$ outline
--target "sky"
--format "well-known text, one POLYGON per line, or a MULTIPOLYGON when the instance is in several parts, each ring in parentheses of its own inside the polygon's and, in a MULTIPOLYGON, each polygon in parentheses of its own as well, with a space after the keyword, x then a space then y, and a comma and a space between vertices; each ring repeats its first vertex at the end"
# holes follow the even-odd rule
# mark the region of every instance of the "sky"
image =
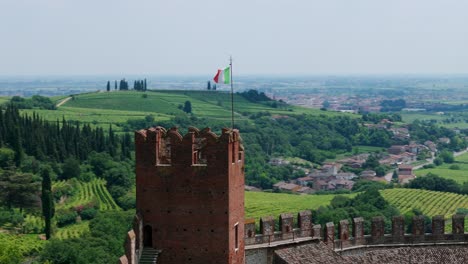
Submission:
POLYGON ((0 75, 65 75, 136 74, 171 75, 210 75, 229 63, 229 56, 233 56, 233 74, 244 75, 403 74, 468 74, 468 1, 458 0, 233 0, 64 0, 0 0, 0 75))

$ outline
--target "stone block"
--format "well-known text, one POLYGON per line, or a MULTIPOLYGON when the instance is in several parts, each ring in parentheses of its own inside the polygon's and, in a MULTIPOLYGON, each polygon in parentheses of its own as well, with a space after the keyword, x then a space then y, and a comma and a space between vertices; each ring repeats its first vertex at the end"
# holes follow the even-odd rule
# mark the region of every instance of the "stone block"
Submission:
POLYGON ((443 215, 437 215, 432 218, 432 230, 433 236, 438 237, 440 237, 444 235, 445 233, 445 220, 443 215))
POLYGON ((316 224, 318 225, 313 225, 313 234, 312 234, 314 238, 322 238, 322 228, 320 224, 316 224))
POLYGON ((413 216, 412 234, 415 236, 421 236, 425 234, 425 230, 424 217, 423 215, 413 216))
POLYGON ((333 222, 327 222, 325 228, 325 241, 329 244, 334 242, 335 234, 335 226, 333 222))
POLYGON ((380 216, 372 218, 371 225, 371 233, 372 241, 375 243, 381 243, 383 242, 385 229, 384 218, 380 216))
POLYGON ((255 219, 251 218, 245 220, 244 237, 247 238, 251 238, 255 237, 256 230, 255 225, 255 219))
POLYGON ((392 236, 395 242, 396 241, 402 241, 404 238, 405 230, 404 217, 402 216, 394 216, 392 219, 392 236))
POLYGON ((293 228, 294 223, 294 219, 293 214, 289 213, 282 213, 279 218, 280 230, 283 234, 287 234, 292 233, 294 226, 293 228))
POLYGON ((265 216, 267 217, 262 217, 260 220, 260 228, 262 235, 267 236, 271 236, 274 234, 275 224, 273 216, 265 216))
POLYGON ((339 236, 340 240, 345 241, 349 239, 349 221, 347 220, 341 220, 339 223, 339 236))
POLYGON ((352 229, 353 236, 355 239, 359 239, 364 238, 364 220, 362 217, 358 217, 353 219, 353 231, 352 229))
POLYGON ((457 214, 452 216, 452 232, 455 238, 456 237, 457 237, 464 234, 464 224, 465 216, 461 214, 457 214))
POLYGON ((298 213, 298 226, 301 230, 301 236, 313 236, 312 223, 312 214, 310 210, 305 210, 307 211, 302 211, 298 213))

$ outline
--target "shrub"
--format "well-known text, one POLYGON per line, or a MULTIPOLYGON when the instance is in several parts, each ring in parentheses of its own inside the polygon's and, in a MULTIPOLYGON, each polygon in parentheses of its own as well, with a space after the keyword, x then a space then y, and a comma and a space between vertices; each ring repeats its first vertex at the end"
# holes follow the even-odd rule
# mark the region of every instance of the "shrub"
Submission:
POLYGON ((423 166, 424 169, 429 169, 437 167, 433 164, 428 164, 423 166))
POLYGON ((88 220, 93 219, 96 215, 98 211, 94 208, 87 208, 83 210, 82 210, 80 214, 82 220, 88 220))
POLYGON ((71 211, 66 210, 57 212, 57 216, 56 218, 58 227, 61 227, 72 224, 76 222, 77 213, 75 211, 71 211))
POLYGON ((452 165, 449 167, 449 169, 454 170, 460 170, 460 166, 458 165, 454 165, 456 164, 452 165))

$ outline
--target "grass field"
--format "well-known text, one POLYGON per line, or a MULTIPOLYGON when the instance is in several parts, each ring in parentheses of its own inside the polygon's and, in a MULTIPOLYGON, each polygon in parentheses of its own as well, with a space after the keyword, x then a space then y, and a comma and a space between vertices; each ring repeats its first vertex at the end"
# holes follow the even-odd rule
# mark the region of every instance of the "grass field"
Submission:
MULTIPOLYGON (((395 206, 403 214, 415 208, 420 210, 428 216, 443 215, 448 218, 455 213, 458 208, 468 208, 468 196, 451 193, 429 191, 425 190, 407 189, 398 188, 396 189, 389 189, 381 191, 382 196, 391 204, 395 206)), ((255 218, 258 222, 260 217, 270 215, 276 218, 283 212, 297 213, 302 210, 311 209, 316 209, 321 206, 327 206, 335 195, 301 195, 272 193, 252 192, 245 192, 245 206, 246 218, 255 218)), ((352 197, 357 194, 348 194, 344 196, 352 197)))
MULTIPOLYGON (((272 216, 276 218, 282 213, 287 213, 287 212, 295 214, 302 210, 312 209, 316 209, 322 206, 327 206, 335 195, 301 195, 277 193, 253 192, 245 192, 245 210, 246 218, 255 218, 257 222, 261 216, 272 216)), ((349 194, 345 196, 353 197, 356 194, 349 194)))
POLYGON ((416 112, 418 113, 408 112, 402 112, 401 114, 404 122, 411 123, 416 120, 421 120, 419 121, 428 120, 435 120, 438 125, 449 128, 458 128, 463 129, 468 128, 468 123, 464 120, 468 120, 468 116, 464 113, 460 112, 450 112, 443 115, 439 115, 434 113, 416 112), (452 118, 456 121, 444 124, 443 120, 452 119, 452 118))
POLYGON ((418 176, 424 176, 428 174, 428 173, 432 173, 445 178, 452 179, 461 184, 468 181, 468 152, 462 155, 455 158, 455 163, 451 164, 444 164, 435 168, 430 169, 426 169, 416 170, 415 173, 418 176), (455 170, 448 168, 452 165, 458 165, 460 168, 460 170, 455 170))
MULTIPOLYGON (((106 127, 110 124, 124 123, 130 119, 141 119, 150 114, 154 116, 156 121, 168 120, 173 116, 186 114, 179 107, 187 101, 191 102, 193 115, 211 119, 224 121, 229 124, 231 116, 231 98, 229 93, 209 91, 150 91, 146 92, 124 91, 112 92, 88 93, 76 95, 56 110, 39 110, 35 109, 21 110, 22 113, 32 114, 36 112, 46 120, 53 121, 60 120, 64 117, 68 120, 78 121, 106 127)), ((270 112, 271 114, 286 115, 308 114, 333 116, 340 115, 348 115, 352 117, 358 117, 354 115, 293 106, 288 106, 284 108, 274 108, 264 104, 250 102, 243 97, 235 94, 235 114, 237 119, 246 119, 244 115, 261 112, 270 112)), ((67 96, 60 96, 50 98, 56 103, 62 101, 67 96)), ((120 131, 118 125, 115 130, 120 131)))
POLYGON ((0 96, 0 105, 5 103, 8 102, 11 98, 12 97, 0 96))

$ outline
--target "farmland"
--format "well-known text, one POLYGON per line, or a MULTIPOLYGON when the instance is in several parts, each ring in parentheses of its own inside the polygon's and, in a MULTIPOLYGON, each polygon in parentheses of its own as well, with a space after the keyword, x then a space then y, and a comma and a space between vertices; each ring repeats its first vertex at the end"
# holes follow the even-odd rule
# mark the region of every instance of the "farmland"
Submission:
MULTIPOLYGON (((413 209, 418 209, 428 216, 443 215, 448 218, 455 213, 458 208, 468 208, 468 196, 451 193, 422 190, 397 188, 393 189, 382 190, 381 194, 390 204, 394 206, 403 214, 413 209)), ((280 213, 287 212, 297 213, 302 210, 311 209, 316 209, 321 206, 327 206, 335 195, 303 195, 285 194, 252 192, 245 192, 245 209, 247 218, 254 218, 258 221, 259 217, 270 215, 278 217, 280 213)), ((344 196, 352 197, 357 194, 348 194, 344 196)))
POLYGON ((431 217, 437 215, 443 215, 447 218, 451 217, 451 215, 455 213, 458 208, 468 208, 468 196, 452 193, 412 189, 404 189, 399 188, 395 189, 388 189, 381 192, 384 198, 391 204, 398 208, 402 214, 410 211, 413 209, 419 209, 424 214, 431 217))
MULTIPOLYGON (((335 195, 299 195, 279 193, 251 192, 245 192, 245 210, 246 218, 255 218, 257 222, 259 218, 263 216, 272 216, 277 217, 282 213, 288 212, 297 213, 302 210, 311 209, 316 209, 322 206, 327 206, 335 195)), ((351 197, 356 194, 351 195, 346 195, 351 197)))
MULTIPOLYGON (((111 124, 121 124, 130 119, 142 119, 149 115, 153 115, 155 121, 165 121, 177 115, 186 115, 180 108, 187 100, 191 102, 193 116, 229 122, 231 117, 231 97, 229 93, 211 91, 148 91, 144 93, 131 91, 106 92, 75 95, 56 110, 27 109, 21 111, 30 115, 35 112, 48 121, 55 121, 65 119, 107 127, 111 124)), ((329 116, 346 115, 341 113, 292 106, 274 108, 266 104, 250 102, 240 95, 234 95, 236 119, 246 119, 245 115, 261 112, 267 112, 278 115, 305 114, 317 115, 321 114, 329 116)), ((64 96, 50 98, 55 102, 60 102, 64 96)))
MULTIPOLYGON (((105 181, 101 179, 95 179, 91 181, 86 183, 77 181, 75 188, 77 189, 77 193, 70 199, 64 203, 58 206, 58 208, 68 208, 89 203, 95 201, 97 201, 100 210, 121 210, 110 195, 105 186, 105 181)), ((54 183, 54 187, 68 183, 64 181, 54 183)))
POLYGON ((461 184, 468 181, 468 152, 462 155, 455 158, 455 162, 452 164, 443 164, 435 168, 427 169, 416 170, 415 173, 418 176, 424 176, 430 173, 435 174, 441 177, 452 179, 461 184), (449 168, 453 165, 457 165, 460 169, 453 169, 449 168))

